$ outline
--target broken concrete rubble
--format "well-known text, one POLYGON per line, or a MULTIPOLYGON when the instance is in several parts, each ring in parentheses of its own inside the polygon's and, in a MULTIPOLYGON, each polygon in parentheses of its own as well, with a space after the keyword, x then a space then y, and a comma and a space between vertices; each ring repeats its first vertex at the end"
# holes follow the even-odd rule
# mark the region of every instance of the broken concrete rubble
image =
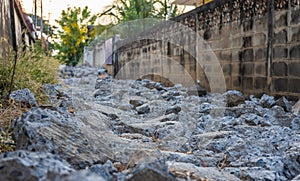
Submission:
POLYGON ((13 91, 9 96, 9 99, 16 103, 15 104, 26 107, 33 107, 38 105, 36 100, 32 92, 27 88, 25 89, 13 91))
MULTIPOLYGON (((162 84, 147 80, 115 80, 108 76, 102 77, 97 77, 97 70, 89 68, 80 67, 73 70, 77 77, 70 77, 62 80, 69 85, 64 87, 63 96, 57 96, 57 90, 62 91, 60 87, 52 88, 55 100, 59 101, 63 98, 68 99, 68 104, 60 104, 60 106, 36 107, 31 109, 13 122, 13 128, 17 149, 27 150, 27 154, 34 154, 43 158, 43 154, 48 154, 50 160, 61 159, 70 171, 64 175, 57 172, 50 173, 51 177, 60 180, 71 180, 76 177, 81 178, 90 178, 110 180, 139 180, 147 175, 147 179, 154 180, 199 180, 203 179, 224 180, 258 180, 262 178, 268 180, 293 180, 300 174, 300 167, 299 156, 300 150, 299 114, 294 114, 295 105, 285 98, 276 99, 268 94, 261 97, 247 96, 237 91, 229 91, 223 94, 217 94, 209 93, 203 96, 189 95, 186 88, 176 85, 172 87, 166 87, 162 84), (68 112, 64 106, 73 106, 75 112, 68 112), (106 91, 105 94, 95 94, 95 86, 98 91, 106 91), (91 82, 81 81, 84 76, 91 82), (88 172, 81 170, 88 168, 88 172)), ((45 170, 37 180, 47 177, 45 170)), ((15 158, 7 154, 7 158, 15 158)), ((5 160, 2 155, 0 162, 5 160)), ((101 70, 101 75, 107 74, 101 70)), ((0 169, 0 175, 5 173, 0 169)))

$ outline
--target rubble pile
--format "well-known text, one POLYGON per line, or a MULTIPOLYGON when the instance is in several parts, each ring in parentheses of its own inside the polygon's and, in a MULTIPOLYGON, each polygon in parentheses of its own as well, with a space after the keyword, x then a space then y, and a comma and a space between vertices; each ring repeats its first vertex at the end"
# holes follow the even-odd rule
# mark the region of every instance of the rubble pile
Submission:
POLYGON ((289 101, 284 97, 277 99, 265 94, 260 97, 246 96, 234 89, 222 94, 216 93, 209 93, 199 96, 196 90, 192 95, 189 88, 176 84, 172 87, 167 87, 160 83, 147 80, 115 80, 102 69, 98 71, 92 68, 80 67, 61 70, 63 85, 46 85, 45 90, 49 95, 51 106, 37 106, 30 93, 15 92, 12 97, 22 97, 21 101, 30 100, 29 104, 34 105, 31 109, 13 122, 13 128, 17 151, 0 155, 0 178, 15 180, 71 180, 81 178, 85 180, 129 180, 133 181, 146 180, 251 180, 297 180, 300 176, 300 113, 296 103, 289 101), (28 95, 31 99, 26 99, 23 95, 28 95))

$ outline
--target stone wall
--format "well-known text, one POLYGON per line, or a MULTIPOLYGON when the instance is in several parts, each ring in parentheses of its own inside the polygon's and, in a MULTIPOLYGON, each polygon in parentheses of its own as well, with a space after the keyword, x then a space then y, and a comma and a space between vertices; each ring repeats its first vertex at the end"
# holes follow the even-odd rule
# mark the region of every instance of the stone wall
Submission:
POLYGON ((296 99, 300 92, 300 47, 300 0, 294 0, 216 0, 162 24, 156 26, 133 39, 121 42, 118 47, 118 59, 115 63, 116 70, 115 74, 123 78, 135 78, 147 74, 147 77, 158 74, 165 80, 174 78, 177 82, 185 84, 187 79, 192 78, 194 82, 199 81, 202 86, 211 91, 218 91, 223 90, 221 86, 224 78, 226 89, 235 89, 240 90, 247 94, 257 94, 268 93, 274 95, 284 95, 296 99), (174 68, 172 61, 178 62, 182 69, 174 68), (183 76, 188 72, 189 77, 183 76), (221 64, 216 66, 216 61, 221 64))

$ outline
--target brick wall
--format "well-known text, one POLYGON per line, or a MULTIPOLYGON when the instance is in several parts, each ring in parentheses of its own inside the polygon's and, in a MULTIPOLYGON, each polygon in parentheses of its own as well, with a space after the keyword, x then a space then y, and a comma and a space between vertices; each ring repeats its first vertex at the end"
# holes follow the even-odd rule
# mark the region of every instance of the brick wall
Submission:
POLYGON ((284 95, 293 98, 298 98, 300 91, 300 0, 247 0, 243 1, 237 0, 217 0, 171 20, 174 23, 167 22, 160 24, 145 32, 137 38, 118 43, 118 60, 116 64, 116 74, 124 78, 137 78, 146 74, 150 77, 159 74, 162 81, 174 79, 175 83, 189 84, 198 80, 202 86, 211 91, 222 91, 222 84, 226 84, 226 89, 235 89, 240 90, 247 94, 257 94, 268 93, 274 95, 284 95), (179 63, 178 68, 174 62, 179 63), (220 66, 216 65, 217 60, 220 66))

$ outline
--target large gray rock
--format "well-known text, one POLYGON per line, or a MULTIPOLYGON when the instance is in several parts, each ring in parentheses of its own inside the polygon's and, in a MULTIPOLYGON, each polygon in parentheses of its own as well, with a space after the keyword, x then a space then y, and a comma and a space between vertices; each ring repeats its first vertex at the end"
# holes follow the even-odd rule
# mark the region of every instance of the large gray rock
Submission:
POLYGON ((142 144, 137 143, 133 140, 123 139, 117 135, 113 134, 109 128, 111 125, 111 119, 115 119, 119 116, 122 117, 122 111, 118 112, 109 109, 105 110, 104 106, 94 107, 92 108, 95 109, 100 108, 103 113, 94 110, 77 111, 75 116, 67 112, 63 112, 56 108, 50 109, 51 108, 43 109, 36 107, 25 113, 13 122, 13 131, 17 149, 21 149, 33 151, 43 151, 55 154, 66 160, 73 166, 76 168, 85 168, 96 163, 105 163, 108 159, 112 159, 125 163, 129 162, 139 149, 139 151, 145 149, 154 148, 156 145, 142 144))
POLYGON ((76 171, 67 163, 67 162, 61 159, 56 156, 49 153, 35 152, 36 153, 24 151, 16 151, 9 153, 4 153, 0 155, 0 176, 1 180, 30 181, 47 180, 51 180, 49 177, 55 176, 53 177, 68 175, 76 171))
POLYGON ((33 107, 38 105, 36 100, 32 92, 27 88, 25 88, 25 89, 13 91, 9 96, 9 99, 13 100, 15 103, 26 107, 33 107))
POLYGON ((72 115, 66 112, 62 112, 58 109, 53 108, 53 110, 49 109, 34 108, 29 111, 25 113, 18 119, 14 120, 13 125, 14 137, 16 144, 16 149, 23 149, 33 151, 44 151, 60 155, 63 158, 67 160, 77 168, 84 168, 87 163, 92 163, 97 160, 103 160, 105 156, 103 153, 99 152, 99 150, 94 152, 90 147, 89 136, 84 134, 82 128, 84 127, 83 123, 74 118, 72 115))

